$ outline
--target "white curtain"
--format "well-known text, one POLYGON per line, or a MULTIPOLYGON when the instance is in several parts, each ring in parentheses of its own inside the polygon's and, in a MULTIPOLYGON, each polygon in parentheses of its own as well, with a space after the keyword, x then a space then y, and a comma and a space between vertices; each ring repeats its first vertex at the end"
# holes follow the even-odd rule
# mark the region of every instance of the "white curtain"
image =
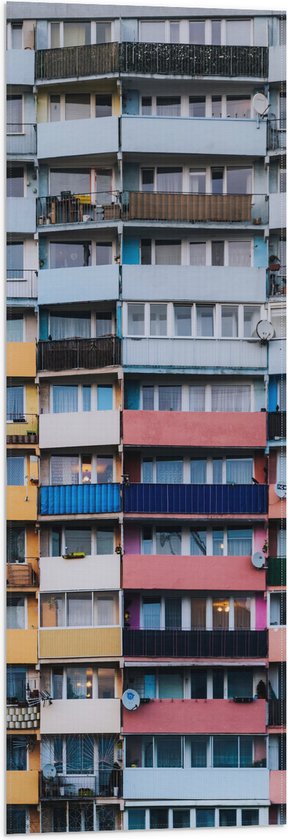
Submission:
POLYGON ((251 241, 249 240, 239 241, 236 240, 228 242, 228 261, 230 266, 249 267, 251 264, 251 241))
POLYGON ((115 623, 114 606, 114 602, 112 598, 97 598, 97 618, 95 623, 100 626, 107 626, 114 625, 115 623))
POLYGON ((181 411, 181 386, 159 386, 159 411, 181 411))
POLYGON ((24 486, 24 465, 25 461, 24 457, 15 457, 7 456, 7 486, 24 486))
POLYGON ((67 595, 67 620, 68 626, 92 626, 92 593, 75 593, 67 595))
POLYGON ((181 193, 182 189, 182 169, 178 168, 164 168, 159 167, 157 170, 157 190, 160 192, 172 192, 181 193))
POLYGON ((161 608, 160 601, 155 601, 151 600, 143 603, 143 629, 160 629, 160 616, 161 608))
POLYGON ((181 241, 170 242, 160 241, 155 241, 155 265, 181 265, 181 241))
POLYGON ((205 386, 197 386, 191 385, 189 391, 189 411, 201 412, 205 412, 205 386))
MULTIPOLYGON (((192 243, 191 241, 190 246, 190 265, 198 266, 202 265, 206 265, 206 242, 192 243)), ((193 192, 195 190, 190 190, 193 192)))
POLYGON ((156 483, 173 483, 178 484, 183 483, 183 460, 170 459, 172 460, 156 460, 156 483))
POLYGON ((53 386, 53 413, 61 413, 78 412, 78 386, 65 386, 53 386))
POLYGON ((79 484, 79 460, 78 456, 51 456, 51 481, 52 485, 79 484))
POLYGON ((226 385, 212 385, 211 391, 212 403, 211 407, 213 412, 251 412, 251 389, 249 385, 239 385, 235 386, 231 384, 226 385))
POLYGON ((64 47, 76 46, 80 46, 84 45, 88 43, 90 39, 88 34, 90 30, 90 22, 85 23, 79 22, 64 22, 64 47))
POLYGON ((228 539, 228 543, 227 552, 228 556, 246 556, 252 554, 252 529, 242 529, 240 530, 229 530, 227 535, 228 539))
POLYGON ((112 529, 111 531, 102 529, 97 529, 97 535, 96 540, 97 548, 96 550, 99 555, 113 554, 114 550, 114 532, 112 529))
POLYGON ((142 398, 143 410, 154 410, 154 386, 142 386, 142 398))
POLYGON ((226 464, 226 483, 229 484, 233 483, 236 484, 251 484, 253 473, 253 463, 252 459, 227 459, 226 464))
POLYGON ((7 319, 7 329, 6 336, 7 342, 23 342, 23 318, 7 319))
POLYGON ((89 338, 91 334, 91 328, 90 317, 83 317, 61 316, 50 314, 50 334, 52 335, 52 339, 56 340, 68 338, 72 337, 89 338))
POLYGON ((205 194, 206 190, 206 170, 200 170, 198 171, 190 170, 189 177, 189 184, 190 192, 194 194, 205 194))
POLYGON ((7 386, 7 420, 11 421, 15 419, 22 419, 24 410, 24 390, 23 386, 7 386))
POLYGON ((167 304, 150 304, 150 336, 166 336, 167 332, 167 304))
POLYGON ((206 484, 206 477, 207 463, 205 459, 193 459, 191 462, 191 484, 206 484))
POLYGON ((162 530, 156 531, 156 554, 173 555, 181 555, 181 532, 171 529, 169 530, 162 530))
POLYGON ((181 97, 173 97, 168 96, 164 97, 156 97, 156 115, 159 116, 177 117, 181 116, 181 97))

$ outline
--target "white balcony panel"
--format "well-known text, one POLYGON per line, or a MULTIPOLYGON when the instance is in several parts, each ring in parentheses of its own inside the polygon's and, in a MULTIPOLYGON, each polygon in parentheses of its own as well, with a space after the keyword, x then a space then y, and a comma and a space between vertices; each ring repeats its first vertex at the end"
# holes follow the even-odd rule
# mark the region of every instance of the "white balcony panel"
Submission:
POLYGON ((234 370, 241 372, 265 370, 267 365, 267 348, 254 340, 249 341, 236 339, 196 339, 174 338, 126 338, 123 342, 123 365, 129 367, 158 368, 172 368, 197 370, 221 368, 223 372, 234 370))
POLYGON ((189 118, 143 117, 125 116, 122 120, 122 152, 151 153, 159 153, 160 147, 162 153, 214 155, 219 154, 219 148, 222 155, 265 155, 266 147, 266 126, 264 122, 260 123, 256 120, 239 119, 189 118))
POLYGON ((269 82, 276 82, 285 81, 286 77, 286 46, 275 46, 269 48, 269 82))
MULTIPOLYGON (((284 374, 286 369, 286 341, 283 336, 283 339, 275 339, 269 342, 269 375, 277 375, 284 374)), ((285 327, 284 319, 286 315, 283 312, 283 331, 285 327)))
POLYGON ((67 581, 69 581, 69 591, 78 591, 82 588, 103 591, 119 590, 120 586, 120 560, 119 555, 88 555, 83 558, 75 559, 64 559, 62 556, 58 557, 40 557, 40 588, 41 592, 51 592, 53 588, 57 591, 63 591, 67 585, 67 581))
POLYGON ((25 49, 23 50, 10 50, 6 52, 6 81, 8 85, 34 86, 34 70, 35 54, 34 50, 25 49))
POLYGON ((237 268, 206 266, 162 265, 124 265, 122 271, 123 299, 131 301, 159 300, 221 302, 264 302, 266 298, 266 271, 262 268, 237 268))
POLYGON ((269 199, 269 221, 270 229, 284 229, 286 226, 286 193, 281 193, 279 192, 270 194, 269 199))
POLYGON ((105 265, 103 266, 95 266, 72 268, 60 268, 48 269, 39 271, 38 280, 38 299, 39 305, 43 305, 72 302, 87 302, 116 300, 118 297, 118 286, 119 268, 115 265, 105 265))
POLYGON ((38 123, 38 159, 60 158, 74 156, 79 156, 117 153, 118 149, 118 119, 115 117, 105 117, 96 119, 79 119, 47 123, 38 123))
POLYGON ((83 446, 83 441, 87 447, 91 446, 114 445, 118 444, 120 439, 120 418, 119 411, 113 410, 109 411, 89 412, 82 412, 47 414, 42 414, 39 418, 39 443, 40 447, 57 449, 65 447, 83 446))
POLYGON ((10 197, 6 199, 6 229, 8 233, 34 233, 36 230, 36 204, 35 197, 10 197))
POLYGON ((76 700, 53 700, 51 705, 45 703, 41 707, 41 734, 51 734, 94 733, 119 733, 120 729, 120 700, 116 699, 76 700))
POLYGON ((246 768, 240 769, 207 768, 187 769, 141 769, 125 769, 123 775, 123 795, 125 799, 144 800, 175 800, 179 799, 201 801, 210 800, 217 802, 223 800, 227 802, 243 801, 257 807, 257 804, 265 804, 269 798, 269 771, 265 769, 246 768))

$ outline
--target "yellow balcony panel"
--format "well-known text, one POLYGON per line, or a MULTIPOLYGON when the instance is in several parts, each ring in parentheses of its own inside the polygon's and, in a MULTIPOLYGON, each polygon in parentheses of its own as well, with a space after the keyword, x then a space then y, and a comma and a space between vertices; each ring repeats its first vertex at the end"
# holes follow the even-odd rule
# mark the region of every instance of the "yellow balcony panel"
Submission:
POLYGON ((117 627, 100 628, 70 629, 40 630, 40 659, 54 659, 86 657, 108 657, 121 655, 121 629, 117 627))
POLYGON ((23 378, 28 377, 36 377, 36 347, 35 342, 7 342, 6 371, 8 377, 19 377, 23 378))
POLYGON ((7 771, 6 781, 7 783, 7 804, 12 805, 32 805, 37 804, 39 800, 38 787, 38 770, 31 770, 29 771, 7 771))
POLYGON ((38 662, 37 649, 37 629, 18 630, 10 629, 7 632, 7 664, 34 664, 38 662))
POLYGON ((8 520, 23 521, 35 521, 37 518, 37 486, 30 485, 24 486, 11 486, 7 487, 7 493, 6 502, 7 506, 6 511, 8 520))

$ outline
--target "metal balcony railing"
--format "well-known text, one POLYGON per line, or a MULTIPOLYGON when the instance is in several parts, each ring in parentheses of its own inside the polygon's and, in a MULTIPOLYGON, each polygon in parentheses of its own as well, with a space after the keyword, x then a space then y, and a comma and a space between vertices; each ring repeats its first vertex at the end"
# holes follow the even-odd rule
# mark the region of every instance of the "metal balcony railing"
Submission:
POLYGON ((129 656, 168 657, 166 656, 203 658, 210 657, 267 657, 267 630, 261 631, 237 630, 233 631, 183 630, 155 630, 123 629, 123 655, 129 656))
POLYGON ((268 557, 267 583, 268 586, 286 586, 286 557, 268 557))
POLYGON ((7 139, 6 146, 7 154, 16 157, 20 155, 34 155, 37 151, 37 134, 36 132, 37 128, 36 124, 6 123, 6 133, 7 139))
POLYGON ((270 271, 268 275, 268 292, 269 296, 286 296, 286 267, 282 267, 279 271, 270 271))
POLYGON ((124 503, 124 513, 155 514, 219 514, 267 514, 268 490, 267 485, 227 485, 209 484, 203 485, 189 484, 153 484, 133 483, 123 487, 124 503))
POLYGON ((83 46, 68 47, 61 49, 41 50, 36 52, 36 80, 42 80, 105 75, 112 73, 116 74, 165 75, 190 76, 206 76, 268 78, 268 47, 262 47, 176 44, 129 42, 83 46))
POLYGON ((26 298, 37 298, 37 284, 38 272, 35 270, 18 268, 20 269, 7 269, 6 275, 7 273, 6 294, 7 298, 17 299, 26 298))
POLYGON ((121 508, 120 489, 120 485, 115 483, 109 483, 105 484, 85 484, 77 485, 41 486, 39 492, 39 509, 40 515, 63 515, 109 513, 120 512, 121 508))
POLYGON ((70 773, 58 775, 58 773, 54 779, 46 781, 42 773, 40 777, 40 799, 83 799, 85 800, 97 797, 102 798, 119 798, 122 794, 122 773, 120 769, 111 767, 112 768, 99 769, 97 776, 91 774, 75 775, 70 773))
POLYGON ((92 369, 118 365, 121 363, 121 343, 119 337, 112 335, 97 338, 83 339, 79 338, 63 339, 64 340, 39 341, 37 348, 37 369, 40 371, 57 371, 73 369, 92 369))
POLYGON ((31 564, 27 563, 6 563, 6 573, 7 585, 10 586, 19 588, 25 587, 36 586, 38 581, 38 577, 31 564))
POLYGON ((286 119, 272 119, 267 122, 268 135, 267 133, 267 145, 269 151, 275 151, 284 152, 286 149, 286 119))
POLYGON ((23 415, 21 414, 9 413, 6 418, 7 422, 6 431, 6 441, 10 444, 16 443, 27 444, 36 444, 38 441, 38 415, 34 414, 27 414, 23 415))
POLYGON ((267 416, 268 420, 268 440, 279 439, 286 439, 286 412, 279 411, 277 412, 269 412, 267 416))
POLYGON ((285 698, 282 700, 274 699, 268 701, 268 726, 286 726, 286 700, 285 698))
POLYGON ((67 225, 93 222, 98 223, 120 220, 120 214, 119 193, 110 191, 87 194, 73 194, 68 191, 56 196, 51 196, 39 197, 37 200, 37 222, 38 226, 47 225, 67 225))
POLYGON ((124 192, 123 197, 122 216, 123 220, 130 221, 135 220, 185 222, 191 223, 202 222, 252 222, 252 195, 224 195, 158 192, 124 192))

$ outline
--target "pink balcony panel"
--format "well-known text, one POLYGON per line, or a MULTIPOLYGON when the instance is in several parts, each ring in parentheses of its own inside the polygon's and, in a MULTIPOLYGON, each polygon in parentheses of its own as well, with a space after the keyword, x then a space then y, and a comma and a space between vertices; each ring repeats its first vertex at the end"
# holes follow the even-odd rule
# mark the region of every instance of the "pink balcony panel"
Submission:
POLYGON ((269 506, 268 509, 268 513, 269 519, 286 519, 286 499, 279 499, 275 491, 275 485, 272 483, 269 487, 268 502, 269 506))
POLYGON ((268 633, 269 639, 269 649, 268 647, 269 654, 268 654, 270 662, 277 662, 286 661, 286 627, 281 626, 277 627, 270 628, 268 633))
POLYGON ((285 804, 286 800, 286 771, 272 770, 269 775, 270 799, 272 804, 285 804))
POLYGON ((205 447, 210 446, 246 448, 264 448, 266 444, 266 412, 253 413, 211 412, 174 412, 152 411, 131 411, 125 410, 123 414, 123 441, 125 445, 146 446, 190 446, 205 447))
POLYGON ((265 733, 266 723, 266 704, 264 700, 258 700, 248 704, 242 703, 237 703, 232 700, 182 700, 178 699, 172 700, 153 700, 140 706, 137 711, 131 712, 123 709, 123 732, 131 734, 169 733, 182 734, 188 733, 197 734, 217 733, 226 734, 236 733, 251 734, 258 734, 265 733))
POLYGON ((255 570, 249 556, 232 557, 206 556, 197 557, 185 556, 125 554, 123 558, 123 588, 133 590, 178 590, 203 590, 244 591, 263 592, 265 588, 265 572, 261 570, 255 570))

